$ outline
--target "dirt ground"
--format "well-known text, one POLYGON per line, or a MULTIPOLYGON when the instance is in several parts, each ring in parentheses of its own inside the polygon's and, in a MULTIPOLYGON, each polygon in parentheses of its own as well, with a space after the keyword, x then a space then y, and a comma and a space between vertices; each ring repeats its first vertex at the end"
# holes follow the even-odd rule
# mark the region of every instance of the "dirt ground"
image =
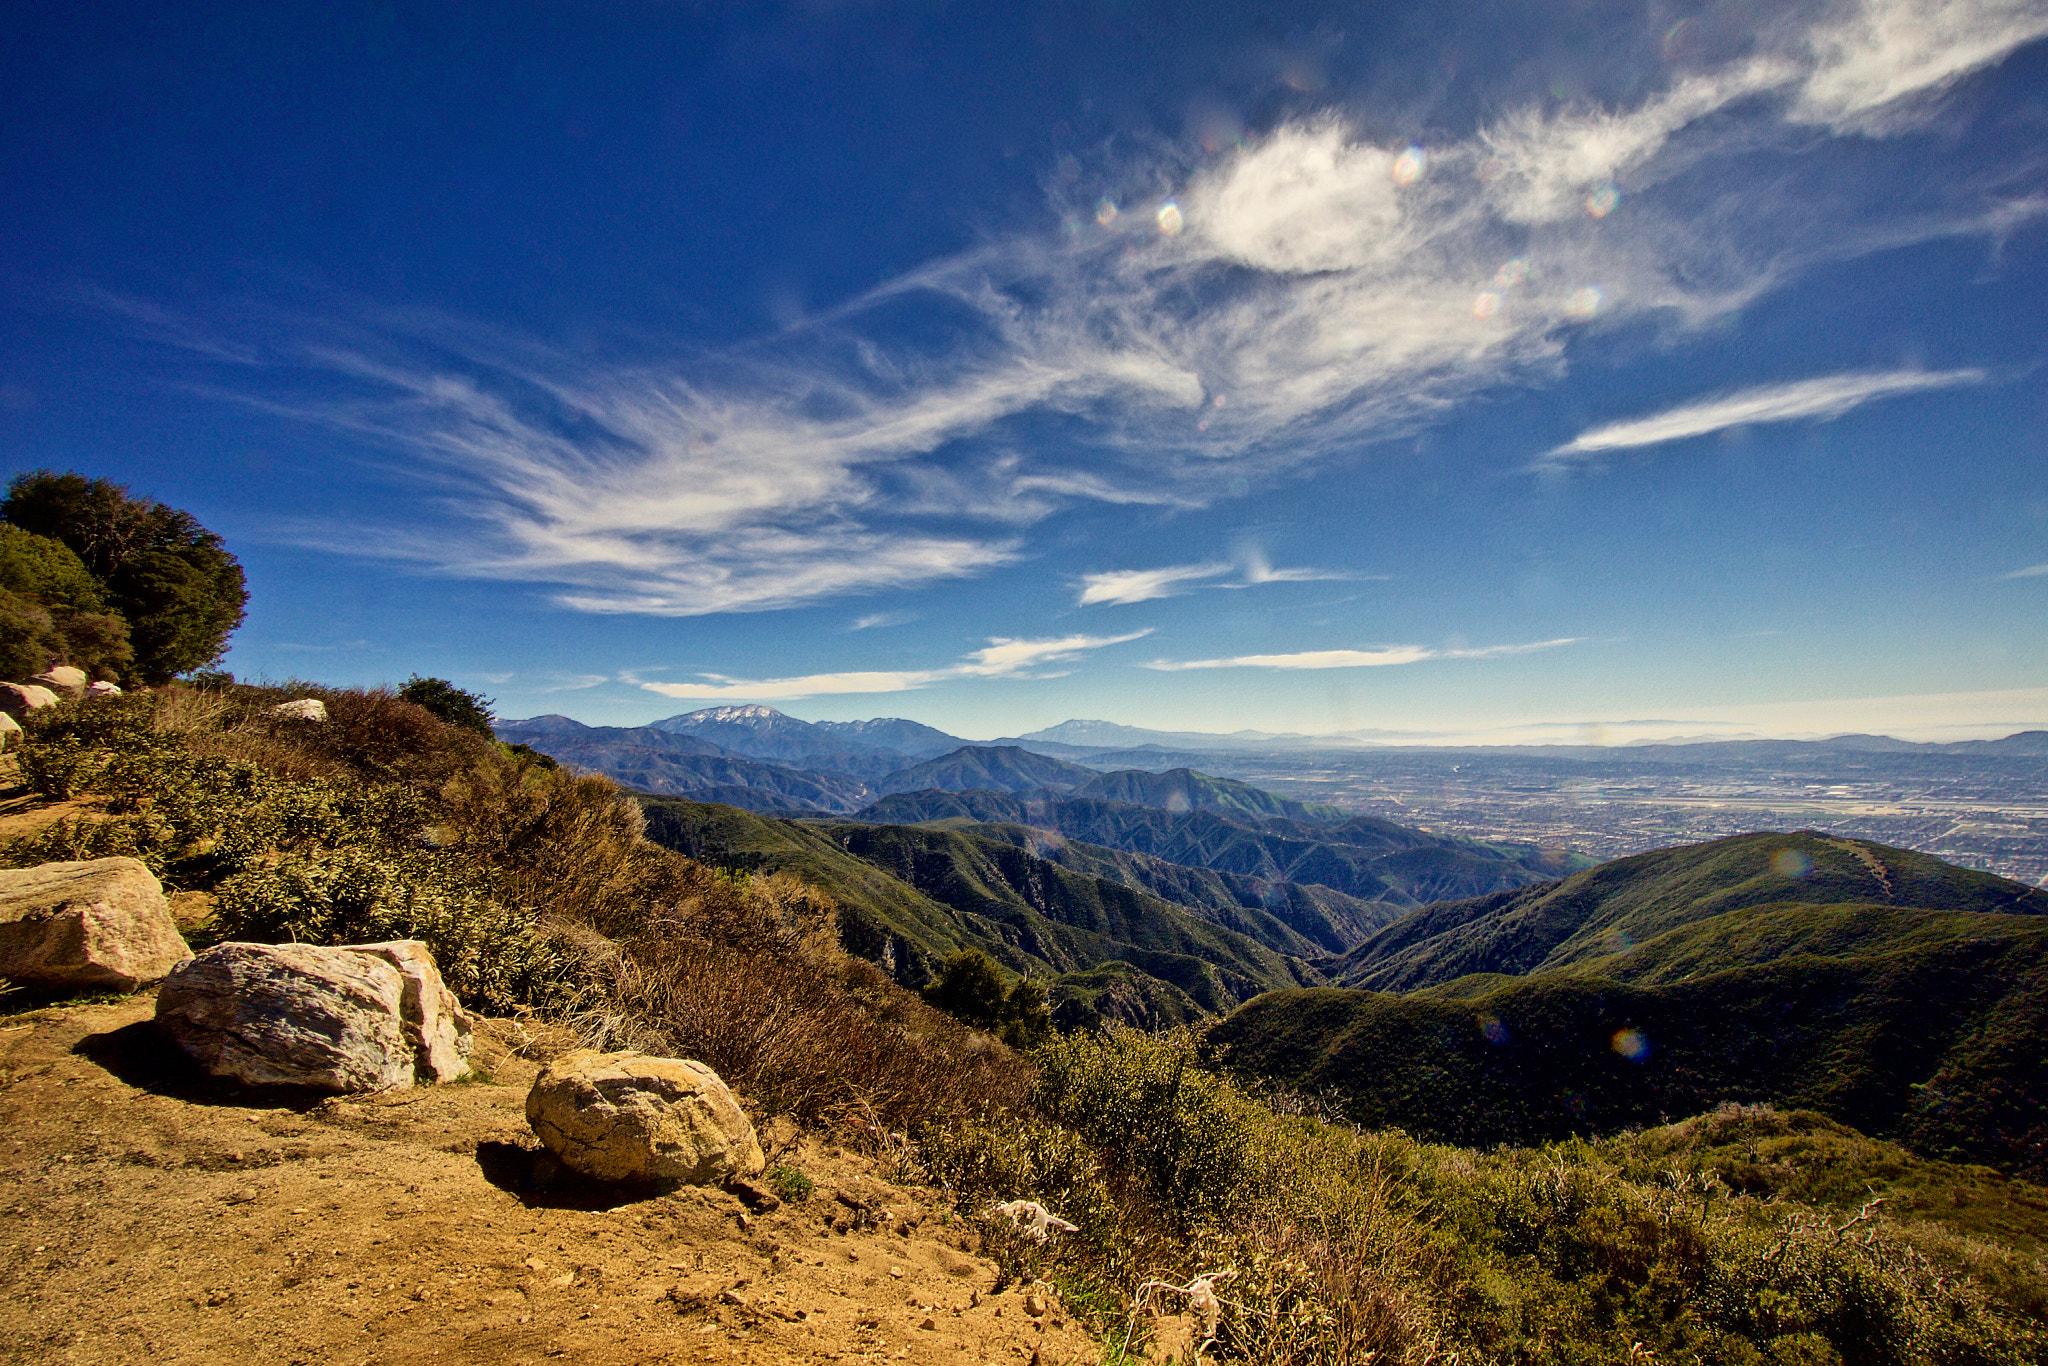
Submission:
POLYGON ((491 1080, 322 1102, 223 1093, 207 1082, 152 1027, 153 996, 0 1016, 0 1362, 297 1366, 397 1364, 888 1361, 1065 1365, 1099 1360, 1097 1347, 1043 1286, 992 1293, 997 1277, 967 1225, 943 1215, 934 1192, 891 1185, 887 1164, 793 1132, 782 1157, 817 1183, 811 1198, 756 1215, 722 1190, 636 1196, 534 1181, 535 1146, 522 1107, 541 1052, 500 1028, 478 1050, 491 1080))

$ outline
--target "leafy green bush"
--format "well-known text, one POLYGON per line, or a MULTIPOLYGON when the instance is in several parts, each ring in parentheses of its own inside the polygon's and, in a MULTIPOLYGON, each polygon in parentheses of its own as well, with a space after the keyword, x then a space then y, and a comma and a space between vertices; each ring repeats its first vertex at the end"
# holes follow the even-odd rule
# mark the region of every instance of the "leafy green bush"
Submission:
POLYGON ((402 700, 424 709, 444 722, 489 738, 493 736, 493 701, 480 694, 461 689, 448 680, 422 677, 415 673, 397 693, 402 700))
POLYGON ((489 871, 458 857, 427 851, 401 853, 355 847, 285 857, 250 867, 218 884, 216 925, 232 937, 268 942, 355 943, 415 938, 427 944, 445 980, 463 1000, 486 1011, 505 1011, 521 1004, 548 1006, 566 998, 562 956, 531 911, 506 906, 497 897, 489 871))

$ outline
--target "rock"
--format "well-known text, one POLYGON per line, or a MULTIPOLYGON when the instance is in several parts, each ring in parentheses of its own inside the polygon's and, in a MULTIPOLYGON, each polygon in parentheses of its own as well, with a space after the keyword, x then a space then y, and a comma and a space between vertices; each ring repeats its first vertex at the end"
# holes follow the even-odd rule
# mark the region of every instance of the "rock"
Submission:
POLYGON ((1034 1317, 1043 1316, 1047 1311, 1047 1305, 1044 1297, 1034 1290, 1026 1294, 1023 1301, 1023 1305, 1026 1313, 1034 1317))
POLYGON ((779 1209, 782 1203, 779 1197, 757 1182, 736 1178, 725 1182, 725 1189, 735 1196, 753 1212, 762 1214, 771 1213, 779 1209))
POLYGON ((99 680, 91 683, 85 689, 86 696, 93 699, 116 697, 123 695, 123 690, 117 685, 109 681, 99 680))
POLYGON ((59 697, 48 688, 32 683, 0 683, 0 710, 18 719, 32 712, 58 706, 59 697))
POLYGON ((414 1078, 416 1050, 402 1020, 407 978, 382 958, 346 949, 230 942, 212 948, 173 971, 158 994, 156 1023, 214 1076, 256 1086, 292 1086, 347 1093, 410 1085, 414 1078))
POLYGON ((136 858, 116 857, 85 861, 50 863, 24 869, 0 871, 0 975, 17 982, 59 986, 100 986, 127 992, 162 978, 192 954, 176 926, 157 879, 136 858))
POLYGON ((22 735, 22 728, 14 717, 4 712, 0 712, 0 751, 19 743, 15 737, 22 735))
POLYGON ((752 1125, 724 1082, 702 1062, 579 1049, 556 1058, 544 1068, 528 1096, 526 1112, 534 1132, 568 1167, 599 1180, 701 1185, 759 1173, 766 1163, 752 1125))
POLYGON ((371 944, 345 946, 345 950, 379 959, 397 970, 405 982, 400 1014, 409 1041, 414 1047, 415 1078, 437 1083, 455 1080, 470 1073, 468 1057, 472 1049, 472 1023, 456 997, 446 986, 426 944, 414 939, 371 944))
POLYGON ((82 669, 61 665, 52 667, 26 680, 29 684, 44 687, 60 697, 81 698, 86 692, 88 677, 82 669))
POLYGON ((282 703, 269 708, 270 714, 281 719, 325 723, 329 718, 323 701, 316 698, 305 698, 282 703))

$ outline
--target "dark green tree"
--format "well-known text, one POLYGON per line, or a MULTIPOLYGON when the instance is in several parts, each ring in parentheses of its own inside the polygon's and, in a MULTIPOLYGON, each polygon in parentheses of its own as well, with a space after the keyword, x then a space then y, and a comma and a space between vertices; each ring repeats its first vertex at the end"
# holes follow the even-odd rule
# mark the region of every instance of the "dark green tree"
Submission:
POLYGON ((218 537, 185 512, 154 501, 132 497, 124 486, 75 474, 42 470, 19 475, 10 483, 0 518, 20 529, 65 544, 101 586, 106 605, 126 621, 134 656, 131 672, 142 681, 155 684, 216 662, 224 652, 228 637, 242 621, 247 594, 242 568, 218 537))
POLYGON ((924 992, 929 1003, 969 1025, 983 1029, 995 1029, 1008 996, 1000 969, 985 953, 971 949, 954 953, 944 960, 937 975, 924 992))
POLYGON ((126 621, 107 610, 102 585, 65 543, 0 522, 0 676, 20 680, 56 663, 74 664, 96 677, 119 678, 131 671, 134 661, 126 621))
POLYGON ((494 700, 458 687, 448 680, 425 677, 414 674, 399 692, 400 699, 421 707, 448 724, 492 737, 494 700))
POLYGON ((1010 989, 1000 1013, 997 1033, 1006 1044, 1019 1049, 1032 1048, 1045 1041, 1052 1034, 1052 1022, 1047 995, 1043 987, 1028 978, 1022 978, 1010 989))

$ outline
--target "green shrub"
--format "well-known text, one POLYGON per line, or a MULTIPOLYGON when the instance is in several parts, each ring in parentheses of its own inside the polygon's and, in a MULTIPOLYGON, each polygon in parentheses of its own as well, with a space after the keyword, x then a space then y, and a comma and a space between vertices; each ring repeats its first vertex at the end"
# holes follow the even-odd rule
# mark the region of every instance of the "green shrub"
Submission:
POLYGON ((786 1165, 779 1165, 764 1172, 764 1179, 773 1193, 785 1203, 795 1204, 807 1201, 815 1191, 815 1182, 798 1168, 786 1165))
POLYGON ((479 694, 461 689, 448 680, 422 677, 415 673, 397 694, 402 700, 424 709, 446 723, 492 739, 493 701, 479 694))

